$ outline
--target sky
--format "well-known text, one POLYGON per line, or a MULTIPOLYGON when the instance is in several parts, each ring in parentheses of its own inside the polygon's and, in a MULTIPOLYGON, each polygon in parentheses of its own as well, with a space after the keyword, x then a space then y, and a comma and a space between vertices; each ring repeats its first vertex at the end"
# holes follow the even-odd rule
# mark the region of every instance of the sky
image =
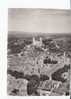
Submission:
POLYGON ((29 8, 31 9, 21 8, 9 8, 8 11, 8 30, 11 31, 26 32, 35 32, 50 33, 70 33, 71 31, 71 11, 65 10, 67 11, 61 10, 56 10, 50 9, 52 10, 48 9, 50 10, 46 9, 33 9, 29 8))

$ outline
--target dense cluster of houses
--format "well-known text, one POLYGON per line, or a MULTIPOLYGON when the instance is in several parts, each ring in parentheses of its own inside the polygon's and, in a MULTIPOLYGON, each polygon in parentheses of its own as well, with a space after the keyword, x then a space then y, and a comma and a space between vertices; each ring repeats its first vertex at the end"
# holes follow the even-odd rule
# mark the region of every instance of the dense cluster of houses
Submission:
MULTIPOLYGON (((17 71, 13 71, 13 72, 9 70, 8 70, 8 74, 12 74, 10 75, 15 76, 19 77, 14 79, 26 79, 28 81, 26 85, 26 89, 28 94, 25 95, 66 95, 67 92, 68 94, 68 89, 66 88, 68 84, 69 72, 70 64, 70 60, 67 56, 66 58, 66 55, 64 51, 63 55, 58 56, 56 53, 51 53, 49 50, 49 48, 44 48, 44 43, 43 45, 42 37, 39 38, 39 40, 36 40, 33 36, 32 43, 25 46, 21 51, 22 52, 17 53, 17 56, 14 56, 23 61, 22 65, 18 64, 20 69, 22 67, 23 74, 19 72, 21 72, 18 68, 19 73, 18 71, 17 73, 17 71), (42 74, 43 76, 43 77, 41 76, 42 74), (31 80, 28 79, 30 78, 31 80)), ((51 41, 55 44, 56 48, 60 49, 59 48, 59 47, 56 42, 57 41, 51 41)), ((11 68, 17 68, 14 66, 12 67, 11 68)), ((9 69, 10 69, 10 67, 9 65, 9 69)), ((15 44, 17 45, 16 42, 15 44)), ((15 89, 14 91, 16 91, 15 89)), ((14 60, 14 57, 13 58, 14 60)))

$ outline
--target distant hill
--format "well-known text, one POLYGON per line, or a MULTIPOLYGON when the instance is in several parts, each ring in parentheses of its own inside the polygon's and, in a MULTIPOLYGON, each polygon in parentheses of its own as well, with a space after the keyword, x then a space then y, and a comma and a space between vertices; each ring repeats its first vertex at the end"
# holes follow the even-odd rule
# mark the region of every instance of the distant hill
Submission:
POLYGON ((9 39, 10 38, 14 37, 19 38, 27 38, 36 37, 40 37, 40 36, 44 38, 55 38, 53 39, 58 38, 64 38, 62 37, 68 38, 66 37, 71 38, 71 33, 44 33, 38 32, 40 33, 36 32, 31 32, 33 33, 27 32, 21 32, 13 31, 9 31, 8 34, 9 39))

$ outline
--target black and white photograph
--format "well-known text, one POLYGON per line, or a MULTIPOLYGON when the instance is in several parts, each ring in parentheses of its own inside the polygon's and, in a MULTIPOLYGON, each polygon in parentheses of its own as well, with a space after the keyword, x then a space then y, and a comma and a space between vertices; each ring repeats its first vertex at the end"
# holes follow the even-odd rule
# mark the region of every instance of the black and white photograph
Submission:
POLYGON ((8 31, 7 50, 7 61, 8 59, 7 66, 7 94, 11 96, 69 96, 71 92, 70 91, 70 77, 71 57, 71 10, 48 9, 30 8, 9 8, 8 11, 8 31))

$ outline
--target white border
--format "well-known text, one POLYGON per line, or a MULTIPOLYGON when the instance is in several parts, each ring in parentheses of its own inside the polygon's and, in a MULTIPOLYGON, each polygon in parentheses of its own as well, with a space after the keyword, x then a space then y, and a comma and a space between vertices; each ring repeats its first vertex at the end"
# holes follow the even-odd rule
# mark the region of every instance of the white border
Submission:
POLYGON ((7 68, 7 29, 8 31, 7 26, 8 19, 6 18, 8 18, 7 13, 7 9, 5 9, 1 8, 0 11, 1 12, 0 15, 0 94, 2 95, 6 95, 6 88, 7 84, 6 86, 7 82, 7 74, 6 76, 7 72, 6 74, 7 68))
POLYGON ((45 8, 58 9, 69 9, 70 7, 70 0, 8 0, 8 8, 45 8))
MULTIPOLYGON (((6 59, 7 55, 7 39, 8 25, 7 27, 8 23, 8 8, 46 8, 50 9, 48 8, 59 9, 67 9, 67 11, 70 7, 70 1, 68 0, 1 0, 0 3, 0 96, 4 96, 0 98, 2 99, 6 99, 4 98, 8 99, 12 99, 13 98, 18 99, 21 97, 6 97, 7 95, 6 90, 7 92, 7 86, 6 88, 7 84, 7 74, 6 76, 7 72, 7 57, 6 59)), ((54 97, 50 96, 49 98, 51 99, 55 98, 53 99, 58 99, 56 98, 61 99, 59 98, 65 99, 69 99, 69 96, 67 97, 68 96, 64 97, 66 96, 60 97, 54 97)), ((43 97, 39 96, 41 97, 29 97, 30 98, 45 98, 43 97)), ((28 97, 23 97, 27 99, 28 97)), ((47 98, 49 97, 44 97, 47 98)), ((23 98, 22 96, 21 98, 23 98)))

